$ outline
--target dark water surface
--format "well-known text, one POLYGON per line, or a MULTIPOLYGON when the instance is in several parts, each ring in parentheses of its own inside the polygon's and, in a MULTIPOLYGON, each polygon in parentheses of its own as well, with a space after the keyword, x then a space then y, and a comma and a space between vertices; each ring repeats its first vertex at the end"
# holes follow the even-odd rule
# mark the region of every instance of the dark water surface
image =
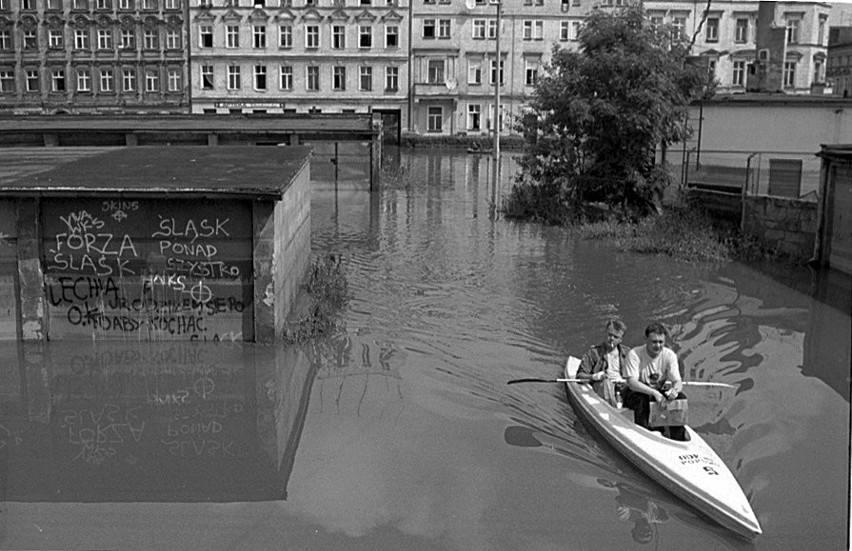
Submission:
POLYGON ((5 549, 88 548, 149 549, 434 549, 484 550, 617 549, 846 549, 849 518, 850 278, 798 269, 732 264, 699 266, 615 251, 602 244, 580 240, 568 231, 492 218, 488 159, 443 153, 403 153, 404 183, 376 195, 319 185, 312 198, 312 225, 314 254, 340 253, 347 267, 352 300, 339 335, 300 349, 151 343, 53 343, 45 347, 0 346, 0 470, 4 501, 0 506, 0 546, 5 549), (689 390, 691 424, 714 447, 739 479, 765 531, 752 545, 728 534, 634 469, 577 418, 560 386, 548 384, 505 385, 513 378, 558 376, 567 354, 578 354, 600 338, 605 320, 615 314, 628 323, 626 343, 640 344, 644 325, 654 318, 670 325, 687 379, 731 383, 737 391, 689 390))

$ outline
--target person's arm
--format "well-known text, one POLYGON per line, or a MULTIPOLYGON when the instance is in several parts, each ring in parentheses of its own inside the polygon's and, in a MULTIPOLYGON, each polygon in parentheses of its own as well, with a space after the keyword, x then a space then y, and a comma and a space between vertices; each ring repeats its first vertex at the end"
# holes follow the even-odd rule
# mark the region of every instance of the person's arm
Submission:
POLYGON ((672 383, 672 387, 669 391, 666 396, 669 400, 673 400, 682 392, 683 384, 680 373, 677 355, 671 349, 666 349, 667 355, 669 359, 668 375, 669 379, 672 383))
POLYGON ((595 363, 595 361, 593 356, 594 348, 590 348, 584 355, 579 366, 576 374, 576 378, 593 382, 602 380, 604 376, 600 376, 602 372, 596 373, 591 373, 595 363))

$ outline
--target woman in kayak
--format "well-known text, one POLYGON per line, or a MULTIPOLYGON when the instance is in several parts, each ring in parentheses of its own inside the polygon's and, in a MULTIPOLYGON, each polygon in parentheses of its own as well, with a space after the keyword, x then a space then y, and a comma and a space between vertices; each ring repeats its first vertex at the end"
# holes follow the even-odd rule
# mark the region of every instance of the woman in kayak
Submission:
POLYGON ((623 346, 621 342, 626 331, 626 324, 619 320, 613 318, 605 326, 605 335, 602 343, 593 346, 584 354, 576 374, 577 379, 589 380, 597 394, 608 401, 611 405, 616 406, 616 395, 621 392, 622 380, 622 372, 629 349, 623 346))
MULTIPOLYGON (((650 401, 654 401, 661 404, 677 399, 687 399, 681 391, 683 386, 676 353, 665 345, 668 331, 661 323, 651 323, 645 330, 646 341, 644 345, 633 348, 626 358, 624 373, 627 383, 624 399, 624 405, 634 411, 636 424, 649 429, 650 401), (670 383, 671 387, 666 390, 666 383, 670 383)), ((675 440, 686 440, 686 432, 684 426, 670 426, 670 437, 675 440)))

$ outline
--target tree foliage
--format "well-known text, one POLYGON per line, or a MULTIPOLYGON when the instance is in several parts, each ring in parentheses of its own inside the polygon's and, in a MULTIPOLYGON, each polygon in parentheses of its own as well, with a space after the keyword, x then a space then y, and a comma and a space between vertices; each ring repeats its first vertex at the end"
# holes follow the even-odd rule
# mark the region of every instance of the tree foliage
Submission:
POLYGON ((526 115, 519 120, 518 127, 528 144, 521 163, 524 170, 521 183, 548 195, 550 200, 576 208, 593 200, 633 209, 646 209, 668 180, 667 172, 654 164, 656 148, 689 138, 688 109, 689 103, 707 90, 707 71, 689 61, 689 44, 673 34, 669 28, 653 28, 639 5, 614 12, 599 10, 589 16, 579 33, 579 47, 576 52, 555 47, 552 60, 535 86, 526 115))

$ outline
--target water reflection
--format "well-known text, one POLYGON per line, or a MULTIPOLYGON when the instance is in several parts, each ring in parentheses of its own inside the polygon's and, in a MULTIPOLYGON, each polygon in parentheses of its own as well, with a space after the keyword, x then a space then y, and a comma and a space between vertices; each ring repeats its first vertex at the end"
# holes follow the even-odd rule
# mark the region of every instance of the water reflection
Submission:
POLYGON ((40 345, 7 343, 0 347, 0 387, 4 388, 0 418, 0 455, 6 472, 0 494, 10 501, 87 501, 110 502, 135 501, 248 501, 284 499, 314 375, 313 368, 304 355, 295 350, 233 345, 126 343, 51 343, 40 345))

